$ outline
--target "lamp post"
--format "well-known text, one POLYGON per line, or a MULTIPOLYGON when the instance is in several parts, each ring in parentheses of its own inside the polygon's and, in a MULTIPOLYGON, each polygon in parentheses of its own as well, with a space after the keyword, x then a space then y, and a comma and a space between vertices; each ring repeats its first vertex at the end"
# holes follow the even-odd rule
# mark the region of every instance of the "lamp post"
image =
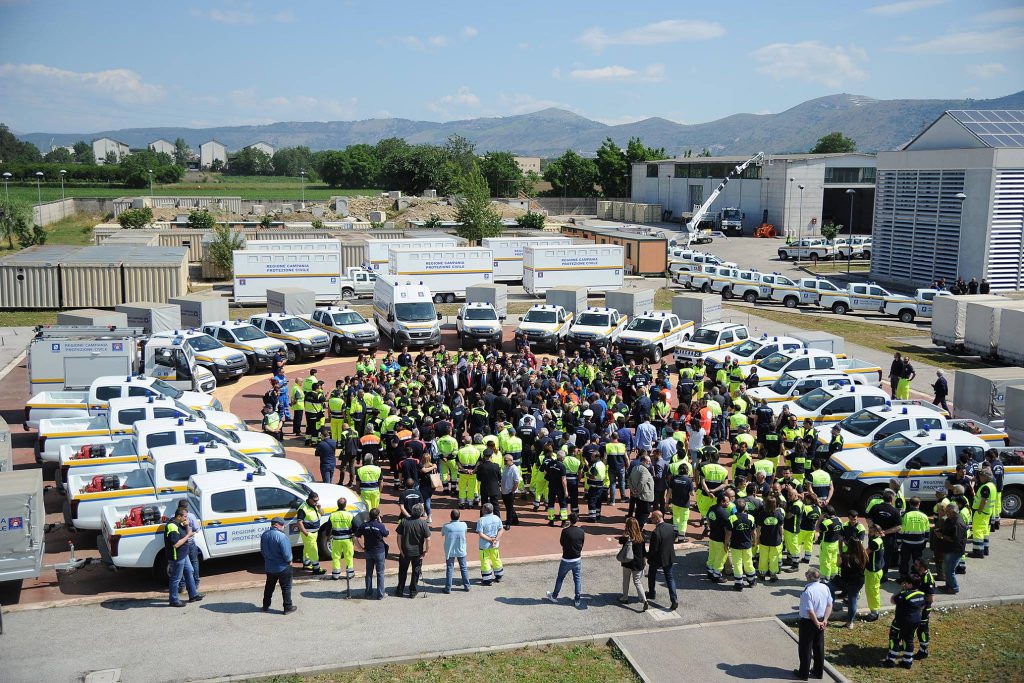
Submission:
POLYGON ((803 191, 806 187, 802 184, 798 184, 798 188, 800 192, 800 203, 798 211, 799 216, 798 233, 798 239, 796 247, 796 264, 799 269, 800 266, 800 244, 802 240, 803 228, 802 214, 803 202, 803 191))
MULTIPOLYGON (((963 226, 963 205, 968 196, 964 192, 959 192, 953 196, 960 202, 961 212, 960 221, 961 233, 963 226)), ((959 270, 959 261, 956 269, 959 270)), ((937 250, 937 243, 936 248, 937 250)))
POLYGON ((9 195, 9 189, 8 185, 9 181, 12 176, 12 174, 8 172, 3 172, 3 179, 5 187, 5 197, 7 202, 10 202, 9 195))
POLYGON ((306 174, 304 170, 300 168, 301 188, 301 209, 303 210, 305 209, 304 202, 304 186, 306 174))
POLYGON ((848 255, 847 274, 849 275, 851 271, 852 256, 853 248, 852 244, 853 238, 853 229, 852 225, 853 217, 853 203, 856 192, 853 188, 849 188, 844 192, 849 196, 850 202, 849 235, 850 240, 848 245, 849 249, 848 255))
POLYGON ((65 194, 64 181, 66 173, 66 170, 62 169, 59 171, 61 182, 62 200, 61 207, 62 219, 66 217, 65 194))
POLYGON ((150 197, 154 196, 153 195, 153 170, 148 168, 147 174, 148 172, 149 183, 150 197))
POLYGON ((785 221, 784 220, 785 225, 787 244, 790 244, 791 238, 791 234, 788 229, 788 222, 791 217, 791 208, 793 193, 793 186, 794 178, 788 178, 789 183, 789 187, 787 195, 787 203, 785 221))

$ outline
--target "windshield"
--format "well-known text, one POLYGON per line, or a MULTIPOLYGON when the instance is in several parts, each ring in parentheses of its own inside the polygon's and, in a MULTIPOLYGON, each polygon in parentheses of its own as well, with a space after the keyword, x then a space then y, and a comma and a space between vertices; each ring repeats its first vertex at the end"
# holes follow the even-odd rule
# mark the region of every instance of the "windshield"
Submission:
POLYGON ((367 322, 357 311, 345 311, 347 312, 337 313, 333 315, 333 321, 334 325, 339 326, 361 324, 367 322))
POLYGON ((164 396, 176 399, 180 398, 184 392, 175 388, 164 381, 159 379, 154 379, 151 388, 164 396))
POLYGON ((651 333, 660 331, 662 326, 662 321, 655 319, 634 318, 629 324, 626 329, 628 330, 651 333))
POLYGON ((831 394, 819 387, 803 395, 794 403, 801 408, 808 411, 816 411, 828 400, 832 398, 831 394))
POLYGON ((787 278, 780 276, 776 276, 775 283, 777 285, 791 286, 795 286, 795 283, 787 278))
POLYGON ((781 377, 769 386, 772 391, 779 394, 783 394, 787 393, 797 380, 797 378, 789 374, 783 374, 781 377))
POLYGON ((201 352, 223 348, 223 344, 207 334, 203 334, 187 340, 189 341, 187 342, 192 349, 197 352, 201 352))
POLYGON ((780 370, 790 362, 791 358, 785 354, 776 352, 772 354, 759 363, 759 367, 765 370, 773 372, 780 370))
POLYGON ((408 322, 417 322, 432 321, 436 319, 435 309, 432 302, 417 302, 415 303, 405 303, 395 304, 395 312, 396 320, 408 322))
POLYGON ((465 320, 471 320, 490 321, 497 320, 496 312, 490 308, 467 308, 465 314, 465 320))
POLYGON ((727 209, 723 211, 723 217, 728 220, 738 219, 741 217, 741 213, 739 210, 731 209, 727 209))
POLYGON ((206 422, 206 428, 212 433, 222 438, 223 440, 235 443, 239 443, 240 439, 237 434, 224 430, 219 427, 208 422, 206 422))
POLYGON ((869 448, 870 452, 880 459, 889 464, 895 464, 900 463, 919 448, 919 444, 907 437, 901 434, 895 434, 879 442, 869 448))
POLYGON ((607 314, 587 313, 582 313, 577 320, 576 325, 584 326, 605 327, 609 325, 609 317, 607 314))
POLYGON ((716 330, 700 328, 693 336, 690 341, 697 344, 714 344, 718 339, 719 334, 716 330))
POLYGON ((255 327, 250 325, 246 325, 234 329, 233 331, 237 340, 242 341, 250 341, 267 338, 266 336, 262 331, 255 327))
POLYGON ((278 474, 275 475, 281 485, 293 492, 303 500, 306 500, 311 490, 303 486, 301 486, 285 478, 278 474))
POLYGON ((851 415, 840 422, 839 426, 843 429, 857 436, 863 437, 875 431, 879 426, 885 422, 885 418, 869 411, 865 410, 861 410, 851 415))
POLYGON ((206 419, 205 414, 201 411, 194 410, 185 405, 179 401, 176 400, 174 403, 176 408, 186 415, 191 415, 202 419, 206 419))
POLYGON ((759 342, 752 340, 748 340, 730 350, 729 353, 733 355, 746 358, 750 356, 759 349, 763 345, 759 342))
POLYGON ((549 310, 529 310, 524 318, 524 322, 539 323, 556 323, 556 312, 549 310))
POLYGON ((286 319, 280 319, 277 321, 285 332, 296 332, 310 329, 310 325, 300 318, 290 318, 286 319))

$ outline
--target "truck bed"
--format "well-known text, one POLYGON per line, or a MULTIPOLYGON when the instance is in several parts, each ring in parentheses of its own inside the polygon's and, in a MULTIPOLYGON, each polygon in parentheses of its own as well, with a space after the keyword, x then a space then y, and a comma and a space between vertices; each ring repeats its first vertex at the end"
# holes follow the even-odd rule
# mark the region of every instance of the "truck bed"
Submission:
POLYGON ((37 394, 30 399, 26 405, 24 425, 26 429, 37 429, 41 420, 50 419, 89 417, 88 392, 82 391, 45 391, 37 394))
POLYGON ((853 358, 836 358, 837 368, 850 375, 861 375, 865 378, 865 383, 874 386, 880 386, 882 377, 882 368, 869 362, 853 358))
POLYGON ((103 560, 119 567, 132 568, 151 568, 157 555, 163 548, 163 533, 166 519, 170 517, 177 506, 177 500, 167 500, 150 504, 156 506, 161 516, 160 523, 141 526, 126 527, 122 524, 135 505, 109 505, 102 509, 100 526, 102 541, 98 544, 103 560))

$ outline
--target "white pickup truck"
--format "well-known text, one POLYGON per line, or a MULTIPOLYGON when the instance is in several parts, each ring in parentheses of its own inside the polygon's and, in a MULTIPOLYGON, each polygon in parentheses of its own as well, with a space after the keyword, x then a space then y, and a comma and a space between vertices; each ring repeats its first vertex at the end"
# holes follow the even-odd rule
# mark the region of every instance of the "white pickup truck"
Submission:
POLYGON ((788 406, 791 414, 797 417, 798 425, 802 426, 805 419, 809 418, 816 424, 838 422, 858 411, 868 408, 883 406, 888 399, 888 394, 878 387, 853 384, 848 386, 830 389, 826 388, 818 388, 804 394, 791 403, 771 404, 772 410, 781 413, 783 407, 788 406))
MULTIPOLYGON (((301 544, 296 517, 298 508, 312 491, 316 493, 324 513, 320 520, 318 539, 321 557, 329 557, 331 527, 328 521, 329 514, 337 509, 337 500, 345 497, 348 510, 357 515, 357 520, 364 520, 365 506, 356 493, 346 487, 322 483, 295 483, 272 473, 234 472, 209 473, 190 477, 185 496, 193 513, 199 518, 202 531, 194 537, 201 556, 208 559, 260 552, 260 537, 275 516, 285 518, 293 547, 301 544)), ((172 502, 160 502, 155 510, 145 511, 136 506, 107 506, 102 513, 102 539, 99 546, 103 559, 117 567, 152 570, 154 577, 166 577, 167 560, 164 551, 164 527, 176 504, 172 502)))
POLYGON ((616 309, 605 307, 588 307, 575 317, 565 338, 567 350, 582 348, 588 342, 595 352, 598 347, 605 347, 616 342, 628 323, 628 316, 622 314, 616 309))
POLYGON ((784 402, 803 395, 817 388, 839 389, 850 386, 854 383, 851 377, 843 373, 831 373, 821 374, 811 371, 796 374, 785 373, 778 379, 767 385, 760 385, 747 391, 746 395, 755 402, 765 401, 770 404, 784 402))
POLYGON ((251 316, 248 322, 269 336, 285 344, 289 363, 322 358, 327 354, 330 344, 330 337, 322 331, 313 327, 305 320, 299 316, 277 313, 265 313, 251 316))
POLYGON ((769 336, 765 334, 756 339, 751 338, 738 345, 731 348, 711 352, 705 355, 705 364, 709 364, 716 368, 728 359, 730 363, 735 359, 740 367, 756 364, 773 353, 794 351, 803 348, 803 342, 794 338, 785 336, 769 336))
POLYGON ((246 432, 248 426, 233 414, 219 411, 194 411, 175 399, 148 397, 113 399, 109 400, 109 409, 106 415, 88 418, 67 418, 42 420, 39 425, 39 434, 36 445, 37 460, 41 462, 58 462, 60 448, 66 445, 74 447, 107 441, 115 441, 131 437, 133 424, 163 418, 197 419, 205 421, 221 429, 246 432))
POLYGON ((102 510, 106 505, 147 505, 184 496, 189 477, 195 474, 223 471, 254 472, 262 467, 268 471, 291 481, 302 482, 312 481, 311 475, 298 462, 284 458, 269 458, 259 461, 218 446, 196 445, 159 447, 150 450, 147 457, 136 464, 100 471, 86 469, 69 473, 66 483, 67 496, 64 505, 65 523, 76 529, 99 529, 102 510))
POLYGON ((809 260, 813 262, 834 258, 837 252, 835 247, 823 238, 808 238, 778 248, 778 257, 784 261, 792 258, 809 260))
POLYGON ((205 368, 213 374, 219 383, 245 375, 249 370, 247 358, 241 351, 230 348, 207 333, 195 329, 167 331, 153 334, 151 338, 156 339, 172 340, 176 338, 182 339, 194 351, 196 364, 205 368))
POLYGON ((732 262, 726 262, 714 255, 686 248, 681 248, 676 247, 668 249, 668 269, 671 275, 677 274, 684 266, 703 265, 723 265, 736 267, 736 264, 732 262))
POLYGON ((851 257, 856 258, 870 259, 873 241, 871 236, 856 235, 851 238, 837 238, 834 242, 836 250, 837 258, 846 260, 851 257))
MULTIPOLYGON (((379 344, 379 332, 375 325, 364 318, 361 314, 345 305, 344 307, 336 307, 332 306, 315 308, 311 314, 305 317, 312 326, 328 335, 332 352, 336 355, 342 355, 346 352, 365 353, 375 351, 379 344)), ((374 281, 377 275, 373 275, 374 281)))
POLYGON ((222 411, 223 407, 220 401, 205 393, 179 390, 160 379, 141 376, 104 376, 94 380, 87 391, 44 391, 33 396, 25 406, 24 429, 37 429, 41 420, 48 419, 100 417, 107 414, 110 399, 133 397, 165 397, 174 399, 194 410, 207 410, 222 411))
POLYGON ((500 349, 502 345, 502 322, 506 317, 499 314, 491 303, 481 302, 471 302, 462 305, 457 315, 456 322, 456 328, 463 349, 484 344, 490 344, 500 349))
POLYGON ((546 347, 556 351, 567 334, 573 319, 572 313, 566 311, 562 306, 547 304, 538 304, 531 307, 524 316, 520 317, 520 322, 515 333, 516 338, 526 340, 534 348, 546 347))
POLYGON ((694 362, 702 361, 705 356, 713 352, 725 349, 730 349, 746 341, 750 336, 746 326, 733 323, 718 322, 704 325, 696 330, 688 341, 684 342, 678 346, 674 354, 674 358, 677 370, 685 359, 694 362))
MULTIPOLYGON (((797 280, 797 288, 799 299, 799 304, 806 305, 817 305, 821 297, 826 295, 841 294, 842 290, 833 283, 827 280, 819 278, 801 278, 797 280)), ((787 307, 793 308, 796 305, 791 305, 790 301, 784 301, 787 307)))
POLYGON ((846 289, 833 292, 823 292, 818 299, 817 305, 823 308, 829 309, 838 315, 843 315, 852 310, 875 312, 881 312, 886 298, 893 298, 892 294, 880 286, 867 283, 849 285, 846 289))
POLYGON ((950 295, 949 291, 943 290, 929 289, 917 289, 912 297, 908 296, 892 295, 884 299, 881 310, 884 314, 894 316, 904 323, 911 323, 917 318, 932 318, 933 302, 936 296, 950 295))
POLYGON ((371 297, 373 296, 377 274, 360 267, 346 267, 344 273, 339 279, 340 290, 342 299, 351 299, 357 297, 371 297))
POLYGON ((690 320, 681 320, 677 315, 664 311, 647 311, 631 319, 618 338, 618 345, 624 356, 628 357, 640 355, 646 356, 654 363, 659 362, 665 353, 672 351, 680 344, 688 340, 694 329, 694 322, 690 320))
POLYGON ((842 372, 851 376, 855 383, 876 386, 881 386, 882 371, 880 367, 858 359, 844 358, 823 350, 806 348, 792 351, 774 353, 760 361, 756 366, 748 366, 741 368, 744 376, 748 375, 752 367, 757 367, 758 376, 761 383, 773 382, 784 374, 812 370, 820 372, 842 372))

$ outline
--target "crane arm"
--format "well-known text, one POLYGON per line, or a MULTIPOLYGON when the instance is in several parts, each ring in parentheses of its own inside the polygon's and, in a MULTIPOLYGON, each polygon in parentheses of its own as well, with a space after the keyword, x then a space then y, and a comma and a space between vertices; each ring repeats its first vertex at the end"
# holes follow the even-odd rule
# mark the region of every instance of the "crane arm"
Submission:
POLYGON ((734 168, 711 194, 708 198, 694 213, 691 219, 686 225, 687 231, 694 236, 697 227, 710 207, 733 177, 741 174, 747 167, 764 159, 764 152, 759 152, 748 160, 734 168))

